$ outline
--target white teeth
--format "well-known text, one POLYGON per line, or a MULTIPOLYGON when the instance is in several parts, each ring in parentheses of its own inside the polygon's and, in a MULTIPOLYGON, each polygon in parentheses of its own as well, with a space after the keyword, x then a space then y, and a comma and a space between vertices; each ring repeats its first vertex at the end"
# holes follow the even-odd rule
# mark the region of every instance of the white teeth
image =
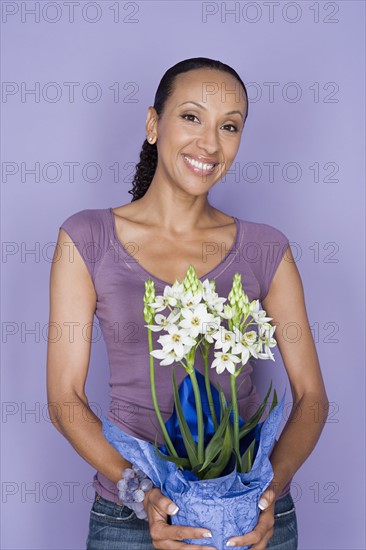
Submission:
POLYGON ((197 161, 186 156, 183 157, 189 162, 189 163, 198 168, 204 170, 209 170, 213 168, 214 164, 201 163, 197 161))

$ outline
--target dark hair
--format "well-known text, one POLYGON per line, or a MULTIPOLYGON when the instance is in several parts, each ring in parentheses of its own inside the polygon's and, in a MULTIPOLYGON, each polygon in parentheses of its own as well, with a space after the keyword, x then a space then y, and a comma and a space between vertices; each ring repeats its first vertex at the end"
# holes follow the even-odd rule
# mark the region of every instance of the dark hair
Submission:
MULTIPOLYGON (((248 109, 249 105, 247 91, 243 81, 235 70, 228 65, 220 61, 202 57, 197 57, 180 61, 165 72, 160 82, 155 95, 154 106, 159 118, 163 111, 166 100, 172 94, 176 75, 190 71, 203 68, 220 70, 229 73, 239 81, 243 88, 246 97, 247 109, 245 121, 248 115, 248 109)), ((133 188, 127 192, 133 195, 132 202, 142 197, 148 189, 155 173, 158 159, 157 144, 150 144, 145 138, 140 154, 140 160, 137 165, 133 180, 133 188)))

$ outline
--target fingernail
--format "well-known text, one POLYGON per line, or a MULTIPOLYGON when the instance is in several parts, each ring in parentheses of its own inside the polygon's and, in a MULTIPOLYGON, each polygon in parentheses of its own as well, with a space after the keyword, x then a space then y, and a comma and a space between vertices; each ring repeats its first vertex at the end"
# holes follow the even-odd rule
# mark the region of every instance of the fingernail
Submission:
POLYGON ((268 505, 266 500, 264 499, 260 499, 259 504, 258 502, 258 507, 263 511, 268 505))
POLYGON ((202 534, 204 535, 201 535, 205 538, 212 538, 212 536, 211 532, 208 531, 202 534))
POLYGON ((236 542, 234 541, 228 541, 226 545, 226 546, 231 547, 236 546, 236 542))
POLYGON ((169 515, 174 515, 179 511, 179 507, 178 506, 174 504, 170 504, 168 508, 168 511, 169 515))

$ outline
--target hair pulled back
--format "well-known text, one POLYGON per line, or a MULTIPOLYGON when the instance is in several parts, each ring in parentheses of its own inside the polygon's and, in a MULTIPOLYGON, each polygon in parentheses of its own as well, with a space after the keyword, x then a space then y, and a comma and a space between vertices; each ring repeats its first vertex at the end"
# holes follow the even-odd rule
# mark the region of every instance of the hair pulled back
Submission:
MULTIPOLYGON (((248 109, 249 105, 247 91, 244 83, 236 71, 228 65, 218 60, 202 57, 196 57, 183 60, 179 62, 167 70, 163 76, 156 91, 154 103, 154 106, 159 118, 162 113, 167 99, 172 93, 176 76, 189 71, 203 68, 220 70, 230 74, 236 78, 242 86, 246 97, 247 107, 247 111, 246 118, 248 115, 248 109)), ((158 160, 157 143, 151 144, 145 138, 140 154, 140 159, 137 164, 132 184, 134 186, 128 192, 133 195, 132 202, 143 197, 150 185, 156 170, 158 160)))

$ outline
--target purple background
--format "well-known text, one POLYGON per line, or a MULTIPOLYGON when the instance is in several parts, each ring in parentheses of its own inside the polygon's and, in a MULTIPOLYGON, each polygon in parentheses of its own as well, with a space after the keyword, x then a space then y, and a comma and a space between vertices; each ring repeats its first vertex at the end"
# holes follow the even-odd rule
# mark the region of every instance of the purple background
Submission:
MULTIPOLYGON (((117 206, 130 201, 131 174, 145 136, 146 110, 153 102, 156 87, 166 69, 184 58, 203 56, 220 59, 236 69, 247 84, 251 103, 241 147, 234 163, 240 173, 229 175, 209 193, 212 204, 240 218, 272 224, 289 236, 304 286, 306 302, 331 407, 329 418, 315 450, 295 476, 292 492, 297 507, 300 550, 365 550, 364 532, 364 333, 364 122, 365 118, 364 51, 365 2, 279 2, 271 16, 267 2, 228 2, 225 8, 237 10, 230 16, 221 2, 79 2, 72 20, 65 3, 42 2, 39 20, 23 11, 35 8, 35 2, 2 2, 2 81, 9 94, 2 94, 2 127, 6 140, 2 145, 2 230, 3 250, 2 307, 3 331, 1 479, 2 483, 2 549, 85 549, 89 512, 94 493, 91 484, 94 471, 48 421, 45 380, 50 266, 59 225, 71 214, 85 208, 117 206), (40 87, 39 99, 20 93, 21 83, 29 89, 40 87), (66 82, 78 82, 74 101, 69 100, 66 82), (34 166, 39 162, 39 177, 21 172, 34 166), (96 82, 103 95, 93 103, 96 89, 86 84, 96 82), (65 163, 78 162, 72 179, 65 163), (269 178, 269 162, 277 162, 273 178, 269 178), (114 101, 113 91, 119 82, 120 101, 114 101), (287 83, 295 83, 302 96, 293 102, 295 87, 287 83), (86 163, 96 163, 101 173, 97 179, 95 170, 86 163), (114 164, 119 162, 119 178, 114 179, 114 164), (270 83, 276 83, 273 97, 269 96, 270 83), (59 97, 54 100, 57 88, 46 85, 57 82, 59 97), (119 21, 114 18, 119 3, 119 21)), ((98 333, 92 352, 86 395, 99 417, 108 407, 108 367, 105 345, 98 333)), ((287 380, 280 358, 278 367, 259 365, 254 380, 263 393, 271 376, 280 393, 287 380)), ((287 383, 288 416, 291 406, 290 391, 287 383)))

